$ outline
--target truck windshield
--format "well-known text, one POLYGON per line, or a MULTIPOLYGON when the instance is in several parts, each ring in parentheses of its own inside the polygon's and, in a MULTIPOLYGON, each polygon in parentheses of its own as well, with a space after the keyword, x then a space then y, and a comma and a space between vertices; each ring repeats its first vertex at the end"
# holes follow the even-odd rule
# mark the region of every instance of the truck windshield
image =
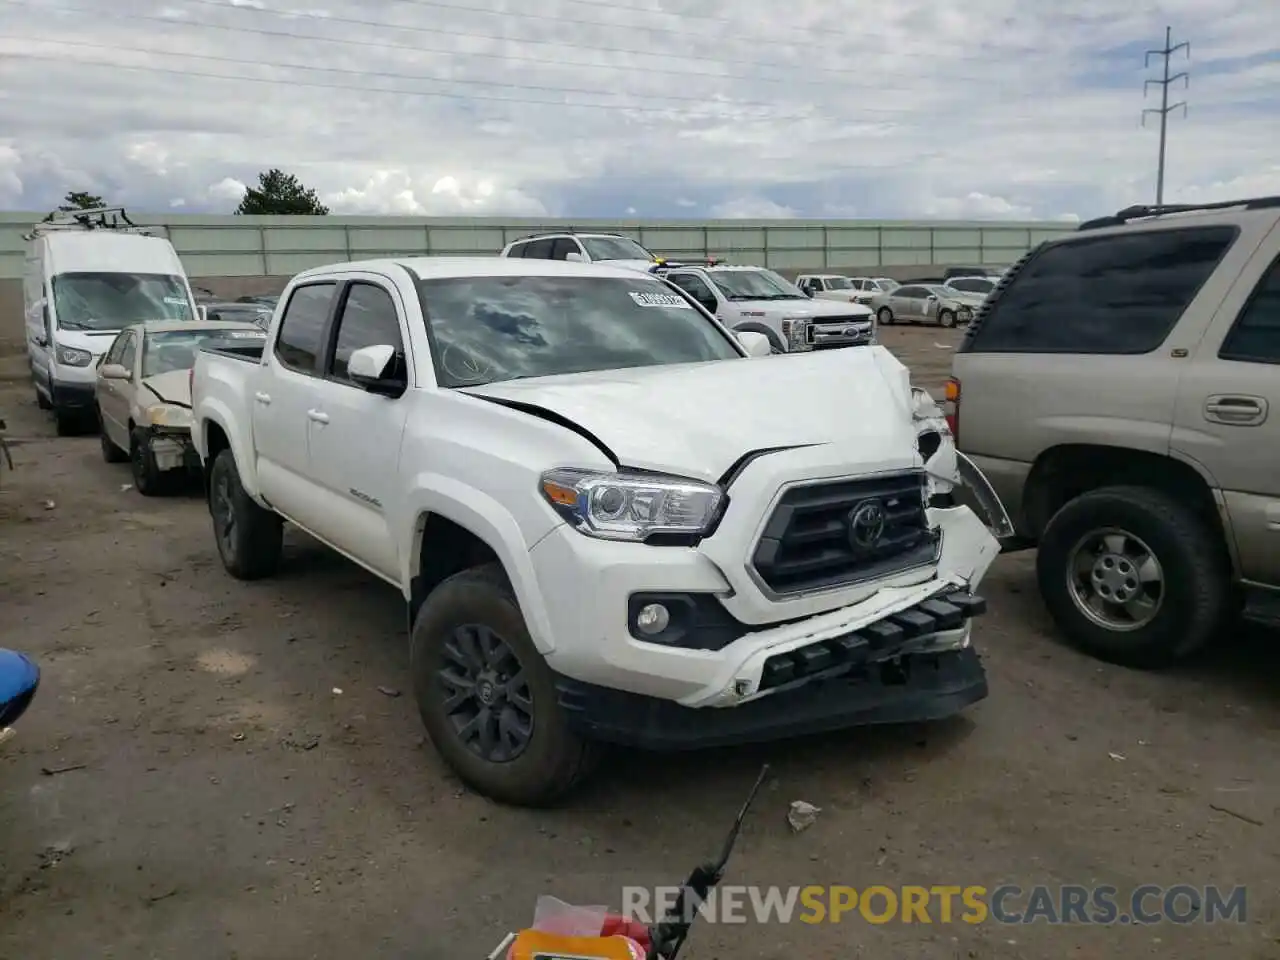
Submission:
POLYGON ((708 275, 729 301, 751 301, 807 299, 798 289, 792 287, 782 278, 771 271, 759 270, 719 270, 708 271, 708 275))
POLYGON ((609 260, 653 260, 652 255, 639 244, 629 238, 613 237, 578 237, 592 261, 609 260))
POLYGON ((179 277, 157 274, 138 274, 107 272, 73 272, 56 275, 52 280, 54 310, 59 328, 74 330, 118 330, 135 323, 164 320, 193 320, 192 308, 185 285, 179 277))
POLYGON ((742 358, 742 354, 724 332, 667 285, 638 275, 637 279, 527 276, 503 276, 419 280, 418 291, 432 344, 432 357, 439 385, 449 387, 471 386, 511 379, 742 358))

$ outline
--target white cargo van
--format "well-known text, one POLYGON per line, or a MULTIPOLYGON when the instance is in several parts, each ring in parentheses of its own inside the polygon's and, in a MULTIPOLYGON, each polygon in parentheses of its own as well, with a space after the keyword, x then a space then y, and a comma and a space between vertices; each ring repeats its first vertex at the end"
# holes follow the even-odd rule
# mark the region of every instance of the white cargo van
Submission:
POLYGON ((36 225, 26 237, 28 242, 23 279, 25 323, 31 373, 39 406, 54 411, 60 435, 93 421, 96 363, 122 328, 140 322, 196 319, 200 315, 179 257, 170 242, 134 225, 121 207, 62 213, 36 225))

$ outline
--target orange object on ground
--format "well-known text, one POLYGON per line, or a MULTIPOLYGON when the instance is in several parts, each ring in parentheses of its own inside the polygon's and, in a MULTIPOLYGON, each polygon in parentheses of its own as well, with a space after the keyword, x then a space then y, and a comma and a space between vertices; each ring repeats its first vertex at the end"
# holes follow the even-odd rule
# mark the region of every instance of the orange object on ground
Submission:
POLYGON ((521 931, 508 951, 508 960, 604 960, 645 960, 645 950, 634 940, 625 936, 568 936, 532 930, 521 931))

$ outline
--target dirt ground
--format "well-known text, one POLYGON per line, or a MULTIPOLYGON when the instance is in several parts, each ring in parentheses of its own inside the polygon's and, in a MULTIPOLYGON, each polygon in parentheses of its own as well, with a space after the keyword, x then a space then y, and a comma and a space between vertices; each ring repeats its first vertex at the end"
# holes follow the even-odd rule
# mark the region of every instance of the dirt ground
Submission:
MULTIPOLYGON (((1037 597, 1029 554, 999 558, 983 588, 992 606, 975 639, 990 671, 992 695, 960 719, 932 726, 859 731, 776 746, 680 757, 618 756, 565 808, 541 813, 499 807, 460 788, 425 741, 407 687, 407 649, 398 594, 356 567, 292 532, 281 576, 252 586, 234 581, 219 567, 204 507, 195 492, 147 501, 130 487, 127 467, 104 464, 95 437, 57 439, 24 382, 0 383, 0 415, 8 418, 17 471, 0 473, 0 610, 3 644, 32 653, 45 670, 41 692, 0 759, 0 960, 185 957, 194 960, 356 957, 417 959, 483 957, 507 930, 530 920, 537 895, 618 905, 623 884, 670 885, 717 847, 762 760, 773 764, 771 779, 744 831, 726 883, 771 885, 976 884, 1248 885, 1246 923, 1106 927, 940 923, 871 925, 854 916, 837 925, 701 925, 682 954, 689 959, 806 957, 950 959, 1280 957, 1280 787, 1277 635, 1234 630, 1210 655, 1172 673, 1149 675, 1103 666, 1060 646, 1037 597), (823 808, 812 828, 794 835, 785 821, 789 802, 799 798, 823 808)), ((931 388, 946 375, 954 332, 896 327, 883 337, 931 388)))

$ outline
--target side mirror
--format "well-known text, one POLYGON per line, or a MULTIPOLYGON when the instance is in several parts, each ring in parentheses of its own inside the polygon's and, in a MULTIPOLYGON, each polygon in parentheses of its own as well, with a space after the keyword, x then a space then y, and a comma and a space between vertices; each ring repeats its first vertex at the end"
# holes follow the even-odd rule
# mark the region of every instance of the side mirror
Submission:
POLYGON ((927 298, 928 302, 937 302, 939 298, 935 295, 930 294, 927 298))
POLYGON ((750 357, 768 356, 772 354, 772 348, 769 338, 763 334, 751 331, 743 331, 735 333, 737 338, 750 357))
POLYGON ((565 255, 565 260, 569 262, 585 262, 582 254, 575 252, 570 252, 565 255))
POLYGON ((407 380, 396 368, 396 348, 388 344, 377 344, 355 350, 349 358, 347 372, 349 379, 370 393, 394 398, 402 395, 407 388, 407 380))
POLYGON ((100 368, 102 377, 106 379, 117 380, 129 380, 131 375, 129 370, 121 364, 117 363, 104 363, 100 368))
POLYGON ((198 320, 202 322, 208 320, 208 308, 204 305, 196 305, 196 315, 198 320))

